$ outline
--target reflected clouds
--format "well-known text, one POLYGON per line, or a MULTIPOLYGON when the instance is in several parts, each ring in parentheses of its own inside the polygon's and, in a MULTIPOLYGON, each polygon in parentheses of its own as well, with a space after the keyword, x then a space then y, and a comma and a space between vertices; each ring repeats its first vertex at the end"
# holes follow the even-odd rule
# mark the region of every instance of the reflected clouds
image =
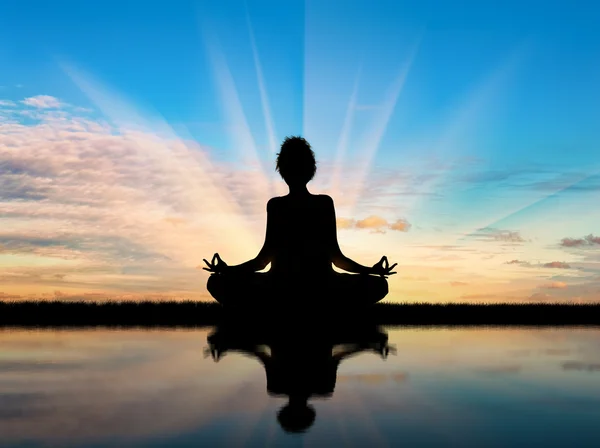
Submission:
POLYGON ((451 440, 458 445, 513 446, 529 436, 548 444, 573 431, 572 421, 578 421, 578 440, 584 445, 600 436, 597 425, 600 397, 599 328, 528 329, 524 328, 498 328, 482 329, 370 328, 330 331, 307 325, 300 327, 287 326, 287 335, 251 323, 240 328, 223 325, 215 329, 169 330, 26 330, 6 329, 0 333, 0 445, 10 447, 28 443, 79 446, 114 444, 121 446, 187 446, 191 444, 244 445, 286 444, 293 439, 280 426, 299 427, 295 411, 274 419, 292 395, 312 407, 301 423, 311 423, 301 437, 307 445, 320 445, 333 438, 350 443, 390 445, 400 440, 409 445, 438 445, 451 440), (219 363, 202 355, 207 339, 211 348, 219 363), (384 348, 396 349, 393 356, 381 359, 384 348), (335 356, 356 354, 336 364, 335 356), (516 430, 505 432, 507 423, 516 430), (571 418, 562 418, 567 409, 571 418), (472 431, 474 424, 483 431, 472 431))

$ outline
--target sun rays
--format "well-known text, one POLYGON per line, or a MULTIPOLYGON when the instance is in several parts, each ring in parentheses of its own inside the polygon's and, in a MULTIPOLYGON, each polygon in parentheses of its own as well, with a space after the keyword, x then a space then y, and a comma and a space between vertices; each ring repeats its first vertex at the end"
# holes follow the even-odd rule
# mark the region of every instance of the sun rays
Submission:
POLYGON ((360 169, 356 177, 353 181, 353 187, 350 200, 350 211, 355 212, 358 201, 365 187, 366 178, 369 174, 373 159, 378 151, 382 139, 387 130, 390 121, 418 50, 419 44, 419 40, 409 52, 409 56, 402 66, 400 72, 387 92, 379 114, 374 118, 372 128, 368 131, 368 135, 365 141, 365 147, 361 150, 358 161, 360 169))
MULTIPOLYGON (((246 16, 254 63, 257 77, 257 81, 260 94, 261 104, 265 122, 265 126, 267 134, 268 142, 271 158, 274 159, 278 148, 278 142, 269 104, 269 101, 264 78, 254 34, 249 13, 246 10, 246 16)), ((278 196, 284 194, 284 187, 280 182, 272 181, 272 187, 278 196)))
POLYGON ((535 54, 524 33, 505 41, 487 34, 480 43, 452 30, 424 29, 422 22, 387 16, 387 7, 377 10, 364 1, 341 8, 317 2, 304 2, 267 18, 268 6, 241 2, 237 9, 201 6, 202 14, 187 17, 189 28, 171 37, 180 47, 155 48, 156 54, 141 52, 139 64, 126 65, 127 49, 119 63, 106 55, 97 63, 74 51, 72 60, 55 60, 75 92, 35 85, 35 91, 0 97, 0 265, 6 265, 0 279, 7 282, 4 295, 22 294, 29 280, 34 291, 66 298, 109 291, 117 295, 143 289, 148 296, 170 291, 208 296, 205 287, 207 273, 197 268, 216 251, 231 265, 255 257, 264 241, 267 199, 288 193, 273 163, 282 139, 293 134, 307 138, 316 153, 318 170, 308 189, 314 194, 329 193, 335 201, 339 242, 345 254, 368 266, 385 254, 403 270, 390 279, 390 300, 455 300, 507 295, 524 299, 547 289, 554 297, 567 297, 584 276, 598 278, 600 266, 595 244, 564 247, 560 240, 596 235, 594 197, 598 184, 588 115, 577 104, 583 97, 566 98, 561 110, 546 114, 549 86, 572 88, 546 70, 533 65, 547 57, 536 50, 548 43, 538 39, 535 54), (154 99, 151 108, 127 96, 129 87, 135 95, 154 99), (550 154, 573 147, 573 154, 550 154), (548 117, 557 130, 546 131, 548 117), (124 78, 117 77, 117 68, 128 72, 124 78))
POLYGON ((333 168, 332 179, 330 185, 330 194, 335 198, 340 197, 340 182, 341 174, 345 158, 347 153, 349 140, 353 121, 355 109, 357 104, 357 98, 361 75, 361 66, 359 68, 349 101, 346 114, 344 120, 343 126, 341 130, 336 152, 336 156, 333 168))
MULTIPOLYGON (((198 147, 189 135, 184 135, 185 129, 181 128, 176 132, 168 122, 157 114, 148 114, 100 84, 72 64, 60 60, 60 65, 73 82, 83 91, 118 130, 123 136, 131 136, 141 153, 156 166, 169 173, 173 181, 179 183, 185 194, 178 199, 184 202, 193 219, 203 221, 208 216, 227 217, 227 221, 219 220, 210 239, 238 248, 245 247, 241 252, 252 253, 251 247, 258 251, 260 243, 258 233, 250 229, 248 211, 239 206, 239 202, 215 175, 213 162, 198 147)), ((281 182, 269 181, 274 178, 266 172, 264 166, 264 157, 257 148, 256 141, 238 94, 238 89, 224 54, 219 48, 217 36, 205 29, 203 34, 215 81, 228 130, 227 137, 239 154, 238 165, 255 172, 255 180, 252 184, 251 202, 266 202, 270 192, 283 193, 281 182)), ((352 132, 353 114, 357 104, 357 96, 360 89, 360 72, 356 77, 343 128, 340 134, 330 186, 337 191, 341 188, 349 192, 351 209, 355 207, 364 189, 367 176, 407 77, 419 45, 415 45, 397 77, 387 91, 385 99, 367 135, 367 146, 359 153, 357 178, 350 183, 342 185, 342 171, 348 163, 347 157, 348 141, 352 132)), ((264 122, 266 130, 270 158, 274 157, 278 143, 274 123, 269 104, 268 88, 263 73, 250 16, 248 13, 246 19, 264 122)), ((170 236, 164 244, 173 244, 170 236)))
MULTIPOLYGON (((263 154, 256 144, 256 133, 251 127, 244 111, 249 109, 241 101, 236 83, 225 55, 219 47, 217 34, 205 29, 203 36, 226 124, 227 136, 238 158, 235 164, 247 170, 246 175, 252 179, 245 191, 245 202, 255 204, 250 211, 222 180, 214 162, 182 128, 176 132, 166 120, 158 115, 141 111, 70 64, 62 63, 63 70, 117 128, 122 135, 131 137, 140 152, 178 186, 181 196, 176 199, 182 202, 186 211, 179 219, 176 212, 165 218, 170 222, 178 221, 177 235, 159 233, 155 235, 155 244, 172 257, 179 257, 191 266, 201 254, 186 254, 189 248, 186 240, 196 239, 195 230, 203 229, 203 239, 219 250, 224 246, 229 248, 224 250, 235 257, 253 257, 260 247, 260 230, 252 225, 253 216, 259 211, 270 195, 282 193, 281 182, 275 183, 273 174, 265 170, 264 162, 266 158, 273 158, 277 149, 276 124, 271 113, 268 86, 265 79, 250 17, 247 12, 246 19, 250 41, 250 46, 268 145, 268 153, 263 154)), ((329 187, 335 198, 344 190, 342 204, 352 217, 356 214, 376 157, 418 53, 421 35, 410 46, 391 84, 379 86, 379 97, 383 97, 383 102, 378 104, 369 122, 356 127, 356 113, 361 86, 370 84, 369 74, 360 67, 354 74, 339 73, 340 77, 351 77, 352 88, 342 118, 332 163, 327 161, 327 152, 315 147, 316 151, 325 155, 325 163, 331 165, 329 187), (362 130, 362 145, 352 157, 348 152, 358 129, 362 130), (353 176, 342 175, 347 169, 353 176)), ((437 146, 431 148, 431 154, 442 156, 456 146, 455 136, 459 130, 470 124, 492 90, 496 91, 500 70, 465 105, 460 113, 449 123, 437 146)), ((305 111, 319 107, 319 101, 328 102, 327 96, 319 99, 319 92, 326 90, 328 86, 306 82, 304 95, 312 98, 310 105, 304 102, 305 111)), ((442 179, 433 175, 422 187, 431 194, 440 183, 442 179)), ((423 196, 415 196, 406 210, 410 211, 423 196)), ((407 182, 401 179, 393 179, 392 184, 407 182)))
MULTIPOLYGON (((214 229, 215 234, 211 239, 217 239, 223 243, 244 253, 252 253, 258 246, 258 236, 250 229, 246 215, 241 209, 236 200, 225 187, 219 184, 213 165, 192 142, 191 138, 186 140, 177 135, 166 121, 158 117, 152 119, 144 116, 121 98, 113 94, 70 65, 62 63, 62 67, 69 76, 106 116, 113 121, 123 135, 128 136, 137 143, 138 151, 151 161, 152 165, 163 171, 170 180, 179 184, 181 188, 180 195, 177 199, 182 201, 187 208, 186 218, 201 221, 219 221, 219 226, 210 225, 207 229, 214 229)), ((265 183, 259 178, 255 185, 257 189, 264 188, 265 183)))

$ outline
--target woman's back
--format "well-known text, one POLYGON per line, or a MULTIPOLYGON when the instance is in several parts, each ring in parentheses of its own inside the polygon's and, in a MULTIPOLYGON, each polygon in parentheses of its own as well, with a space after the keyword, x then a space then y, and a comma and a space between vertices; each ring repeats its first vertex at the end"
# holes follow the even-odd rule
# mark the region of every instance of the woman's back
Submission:
POLYGON ((274 198, 270 200, 267 208, 269 216, 267 235, 271 252, 272 274, 295 277, 304 274, 309 274, 313 276, 332 272, 331 249, 335 240, 335 224, 333 212, 333 202, 329 196, 308 194, 300 196, 287 196, 274 198))

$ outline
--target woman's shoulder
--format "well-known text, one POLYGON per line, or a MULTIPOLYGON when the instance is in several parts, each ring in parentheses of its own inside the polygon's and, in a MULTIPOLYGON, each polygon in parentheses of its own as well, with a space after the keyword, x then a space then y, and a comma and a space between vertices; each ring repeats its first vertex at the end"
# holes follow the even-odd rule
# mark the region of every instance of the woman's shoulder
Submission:
MULTIPOLYGON (((309 203, 317 204, 318 206, 329 207, 333 206, 334 203, 332 198, 328 195, 324 194, 320 194, 316 195, 310 195, 309 203)), ((276 209, 281 207, 285 207, 285 204, 291 201, 289 197, 285 196, 278 196, 270 199, 267 203, 267 211, 276 209)))
POLYGON ((284 198, 282 197, 274 197, 270 199, 269 199, 267 203, 267 211, 271 210, 275 208, 281 203, 284 198))
POLYGON ((315 196, 317 199, 318 200, 325 205, 333 205, 333 200, 330 195, 324 194, 318 194, 320 195, 315 195, 315 196))

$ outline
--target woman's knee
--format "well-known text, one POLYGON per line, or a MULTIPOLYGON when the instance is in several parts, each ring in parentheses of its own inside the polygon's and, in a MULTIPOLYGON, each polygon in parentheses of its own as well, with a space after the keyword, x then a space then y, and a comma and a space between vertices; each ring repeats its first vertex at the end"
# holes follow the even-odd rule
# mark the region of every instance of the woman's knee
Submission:
POLYGON ((382 299, 388 294, 389 290, 387 279, 383 277, 372 277, 371 282, 370 288, 373 292, 374 301, 378 301, 382 299))
POLYGON ((212 274, 209 278, 207 284, 207 289, 212 296, 216 299, 222 295, 224 285, 223 280, 223 276, 215 274, 212 274))

